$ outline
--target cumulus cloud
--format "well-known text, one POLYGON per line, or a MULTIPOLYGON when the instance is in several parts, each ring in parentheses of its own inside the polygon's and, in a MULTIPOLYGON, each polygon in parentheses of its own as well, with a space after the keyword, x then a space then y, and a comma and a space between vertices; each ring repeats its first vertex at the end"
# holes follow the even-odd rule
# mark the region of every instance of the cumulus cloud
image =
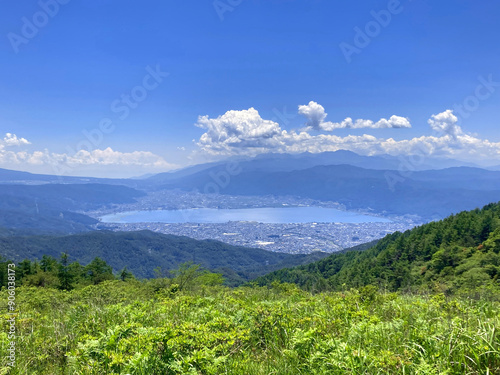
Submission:
MULTIPOLYGON (((276 123, 261 118, 257 111, 252 108, 246 111, 230 111, 214 120, 206 116, 200 117, 197 125, 208 130, 201 137, 197 144, 203 151, 216 156, 225 156, 240 155, 253 156, 263 153, 296 153, 307 152, 316 153, 328 151, 349 150, 364 155, 390 154, 395 156, 413 154, 452 157, 468 160, 500 160, 500 144, 465 134, 457 124, 457 118, 450 109, 432 116, 428 122, 433 135, 417 137, 410 139, 396 140, 392 138, 380 138, 369 134, 357 135, 350 135, 343 137, 332 134, 310 134, 309 129, 328 130, 332 127, 325 120, 326 114, 321 106, 313 102, 306 106, 301 106, 298 111, 308 118, 308 127, 301 130, 284 130, 276 123)), ((357 120, 347 119, 343 122, 346 128, 409 127, 407 119, 397 116, 393 116, 387 120, 383 119, 374 124, 368 120, 357 120)))
POLYGON ((207 116, 199 116, 196 126, 207 130, 201 137, 197 144, 201 149, 213 154, 228 153, 240 149, 249 149, 247 148, 260 149, 274 147, 277 137, 279 137, 282 131, 278 123, 270 120, 263 120, 256 109, 250 108, 251 109, 238 111, 234 110, 229 111, 215 119, 211 119, 207 116))
POLYGON ((323 121, 326 119, 327 115, 323 106, 311 100, 308 105, 299 105, 298 109, 298 113, 306 117, 307 119, 306 126, 307 126, 315 130, 326 130, 330 129, 333 125, 333 123, 323 121))
POLYGON ((101 174, 105 176, 112 172, 114 176, 131 175, 144 171, 149 172, 171 170, 179 166, 166 162, 162 157, 147 151, 122 152, 109 149, 81 150, 73 154, 59 153, 50 152, 46 149, 29 152, 25 150, 19 151, 10 149, 14 146, 31 145, 29 141, 24 138, 20 138, 11 133, 6 133, 5 137, 0 140, 0 166, 6 168, 21 169, 36 173, 79 175, 83 171, 89 170, 95 175, 101 175, 100 171, 106 171, 101 174))
POLYGON ((383 118, 376 122, 374 127, 377 128, 411 128, 411 124, 408 118, 403 117, 394 115, 392 115, 388 120, 383 118))
POLYGON ((6 133, 3 139, 4 140, 0 140, 0 148, 4 149, 3 148, 11 146, 19 146, 32 144, 26 139, 24 138, 18 138, 16 134, 8 133, 6 133))
POLYGON ((436 132, 449 135, 455 139, 459 136, 463 134, 461 127, 457 125, 458 119, 454 114, 452 110, 447 110, 443 112, 436 115, 432 115, 428 122, 431 128, 436 132))
POLYGON ((336 129, 356 129, 369 128, 373 129, 388 128, 411 128, 411 123, 407 118, 394 115, 387 119, 383 118, 376 122, 370 120, 360 119, 354 120, 349 117, 338 123, 326 121, 327 114, 323 106, 311 100, 308 105, 300 105, 298 108, 298 113, 306 117, 307 119, 305 131, 311 130, 311 129, 319 131, 332 131, 336 129))
POLYGON ((90 152, 86 150, 80 150, 73 156, 68 157, 67 162, 70 164, 110 165, 129 166, 138 166, 169 169, 175 166, 168 163, 161 157, 150 152, 144 151, 135 151, 130 153, 126 153, 115 151, 108 147, 103 150, 99 149, 93 150, 90 152))

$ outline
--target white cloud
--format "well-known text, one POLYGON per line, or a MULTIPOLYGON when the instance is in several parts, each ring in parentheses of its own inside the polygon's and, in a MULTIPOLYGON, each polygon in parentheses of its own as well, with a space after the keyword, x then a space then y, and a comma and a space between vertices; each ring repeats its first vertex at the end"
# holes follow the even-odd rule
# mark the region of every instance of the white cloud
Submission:
POLYGON ((411 128, 411 124, 408 118, 403 117, 394 115, 392 115, 388 120, 383 118, 374 124, 375 129, 376 128, 411 128))
POLYGON ((451 136, 456 139, 459 136, 463 134, 461 127, 457 125, 458 119, 454 114, 452 110, 447 110, 443 112, 436 115, 432 115, 428 122, 433 130, 439 133, 449 134, 451 136))
POLYGON ((263 120, 256 109, 250 108, 251 109, 238 111, 234 110, 226 112, 225 114, 214 119, 211 119, 207 116, 199 116, 196 126, 207 130, 200 138, 197 144, 201 149, 212 154, 218 154, 231 153, 239 149, 253 149, 255 150, 275 147, 275 141, 280 135, 282 131, 278 123, 268 120, 263 120))
POLYGON ((331 128, 334 124, 330 122, 325 122, 327 115, 323 106, 311 100, 308 105, 299 105, 298 109, 298 113, 306 117, 307 119, 306 126, 307 126, 315 130, 327 130, 331 128))
POLYGON ((69 166, 88 165, 108 165, 127 166, 131 165, 138 166, 160 168, 169 168, 175 166, 168 163, 161 157, 150 152, 140 151, 136 151, 129 153, 124 153, 112 150, 110 147, 104 150, 97 149, 90 152, 86 150, 80 150, 74 155, 51 153, 47 150, 41 151, 35 151, 31 153, 6 151, 0 153, 0 163, 16 163, 20 164, 24 163, 38 165, 47 164, 62 163, 69 166))
POLYGON ((12 151, 6 147, 28 145, 30 142, 11 133, 7 133, 4 139, 0 141, 0 167, 24 170, 34 173, 40 173, 74 175, 83 175, 87 171, 96 176, 108 176, 112 173, 114 177, 131 176, 144 172, 160 172, 180 167, 165 161, 162 157, 147 151, 121 152, 115 151, 109 147, 103 150, 97 149, 91 151, 81 150, 72 155, 64 153, 54 153, 47 150, 25 151, 12 151))
POLYGON ((86 150, 80 150, 73 156, 68 157, 67 163, 76 165, 80 164, 97 165, 106 165, 129 166, 142 166, 148 168, 171 168, 175 166, 166 162, 163 158, 150 152, 142 151, 135 151, 130 153, 126 153, 115 151, 108 147, 103 150, 97 149, 90 152, 86 150))
MULTIPOLYGON (((317 153, 326 151, 349 150, 364 155, 390 154, 395 156, 412 154, 442 156, 474 161, 495 160, 500 163, 500 143, 495 143, 464 133, 457 123, 457 119, 450 110, 432 116, 428 122, 435 135, 399 140, 380 138, 368 134, 358 135, 350 135, 343 137, 331 134, 312 134, 307 131, 314 127, 318 130, 331 130, 324 121, 326 114, 319 104, 313 102, 306 106, 299 107, 299 112, 309 118, 307 129, 287 131, 280 128, 279 124, 261 118, 257 111, 252 108, 246 111, 230 111, 216 119, 211 119, 206 116, 200 117, 197 125, 208 130, 201 137, 197 144, 204 151, 215 156, 225 156, 240 155, 253 156, 263 153, 295 153, 306 152, 317 153)), ((353 120, 349 118, 343 122, 345 128, 409 127, 407 119, 395 115, 387 120, 383 119, 374 124, 368 120, 353 120)))
POLYGON ((314 101, 310 101, 308 105, 300 105, 297 112, 307 118, 306 127, 304 130, 332 131, 336 129, 354 129, 369 128, 373 129, 386 128, 411 128, 410 122, 407 118, 394 115, 387 119, 383 118, 376 122, 370 120, 360 119, 354 120, 349 117, 339 123, 330 122, 325 120, 327 116, 324 107, 314 101))
POLYGON ((27 139, 23 138, 18 138, 16 134, 8 133, 6 133, 3 139, 4 140, 0 140, 0 149, 2 149, 6 147, 17 146, 27 145, 31 144, 27 139))

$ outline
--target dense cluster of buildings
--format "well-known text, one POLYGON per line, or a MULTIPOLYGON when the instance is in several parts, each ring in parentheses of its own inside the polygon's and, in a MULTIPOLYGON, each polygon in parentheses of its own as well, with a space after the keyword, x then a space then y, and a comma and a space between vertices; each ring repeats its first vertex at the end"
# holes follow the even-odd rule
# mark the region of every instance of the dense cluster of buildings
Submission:
MULTIPOLYGON (((186 236, 197 239, 213 239, 236 245, 261 248, 272 251, 291 253, 310 253, 316 251, 333 252, 381 238, 389 233, 410 229, 419 223, 417 218, 393 218, 392 222, 380 223, 371 222, 363 223, 298 223, 276 224, 245 221, 233 221, 225 223, 125 223, 121 224, 113 223, 99 224, 100 228, 125 231, 144 230, 149 230, 166 234, 186 236)), ((303 206, 316 206, 343 209, 342 205, 335 202, 324 202, 292 197, 277 197, 271 196, 253 197, 243 196, 209 195, 192 192, 184 192, 176 190, 164 190, 148 194, 136 203, 114 207, 108 210, 90 213, 95 217, 100 217, 106 214, 127 211, 155 210, 159 209, 214 208, 225 209, 240 208, 303 206)))

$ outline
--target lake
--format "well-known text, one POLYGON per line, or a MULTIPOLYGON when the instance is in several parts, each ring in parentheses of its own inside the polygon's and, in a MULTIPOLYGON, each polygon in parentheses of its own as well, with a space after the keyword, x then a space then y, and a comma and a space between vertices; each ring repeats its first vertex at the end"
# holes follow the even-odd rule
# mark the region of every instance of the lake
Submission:
POLYGON ((361 214, 353 212, 347 212, 331 208, 315 207, 280 207, 278 208, 256 208, 234 209, 221 209, 203 208, 193 209, 169 210, 132 211, 106 215, 101 218, 102 223, 187 223, 224 223, 232 221, 252 221, 264 223, 301 223, 318 222, 359 223, 378 222, 382 223, 391 222, 390 220, 384 218, 361 214))

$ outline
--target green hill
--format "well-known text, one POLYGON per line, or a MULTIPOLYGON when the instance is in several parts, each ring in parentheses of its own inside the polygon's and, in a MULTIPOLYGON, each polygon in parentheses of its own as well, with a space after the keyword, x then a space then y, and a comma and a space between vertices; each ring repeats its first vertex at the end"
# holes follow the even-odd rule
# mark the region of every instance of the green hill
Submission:
POLYGON ((155 277, 154 269, 158 267, 166 274, 170 270, 178 268, 180 264, 191 261, 211 270, 217 270, 225 276, 230 285, 259 276, 277 269, 312 262, 325 257, 326 253, 317 253, 309 255, 295 255, 229 245, 218 241, 210 240, 199 241, 186 237, 160 234, 149 231, 126 232, 94 231, 92 232, 63 236, 20 236, 0 237, 0 255, 8 259, 18 262, 26 258, 31 260, 40 259, 44 256, 60 257, 61 253, 67 253, 71 261, 77 261, 83 264, 89 264, 96 256, 104 260, 117 272, 126 267, 137 277, 155 277))
POLYGON ((33 185, 20 185, 0 184, 0 227, 18 230, 30 231, 48 234, 65 234, 81 232, 92 230, 99 221, 78 212, 101 208, 119 204, 135 202, 135 199, 144 195, 143 192, 127 187, 92 183, 94 184, 55 184, 33 185))
MULTIPOLYGON (((463 213, 409 231, 388 236, 376 244, 367 244, 309 265, 276 272, 260 279, 261 287, 253 283, 235 288, 223 287, 221 276, 184 263, 167 278, 136 280, 125 269, 115 276, 109 266, 97 257, 83 268, 62 255, 59 262, 45 255, 36 265, 20 261, 15 268, 0 260, 3 286, 14 273, 17 285, 0 288, 0 310, 15 311, 15 318, 5 324, 16 329, 15 367, 0 366, 0 373, 19 374, 245 374, 500 374, 500 295, 498 287, 484 288, 498 283, 500 239, 500 204, 491 204, 482 209, 463 213), (345 289, 318 293, 301 290, 294 285, 274 282, 301 275, 301 285, 316 289, 345 289), (440 292, 453 291, 458 288, 465 289, 469 294, 448 296, 440 292), (413 288, 431 289, 437 293, 422 294, 408 293, 413 288), (396 294, 387 290, 403 290, 396 294)), ((193 260, 198 263, 211 262, 212 267, 254 267, 255 273, 299 261, 299 257, 231 246, 215 241, 196 241, 185 237, 167 236, 145 231, 141 232, 97 232, 61 237, 2 237, 0 249, 9 244, 8 254, 13 257, 19 249, 34 256, 63 249, 82 260, 101 255, 118 267, 119 261, 138 268, 147 261, 155 265, 174 259, 193 260)), ((0 338, 2 348, 12 348, 11 339, 5 332, 0 338)))
POLYGON ((500 266, 500 204, 496 203, 471 211, 465 211, 437 222, 432 222, 402 233, 398 232, 387 236, 366 251, 351 251, 332 255, 315 263, 276 271, 256 280, 257 284, 264 285, 277 281, 295 283, 310 290, 342 290, 346 288, 372 285, 391 291, 403 290, 416 291, 431 290, 452 293, 461 290, 472 290, 485 285, 499 286, 500 266))

